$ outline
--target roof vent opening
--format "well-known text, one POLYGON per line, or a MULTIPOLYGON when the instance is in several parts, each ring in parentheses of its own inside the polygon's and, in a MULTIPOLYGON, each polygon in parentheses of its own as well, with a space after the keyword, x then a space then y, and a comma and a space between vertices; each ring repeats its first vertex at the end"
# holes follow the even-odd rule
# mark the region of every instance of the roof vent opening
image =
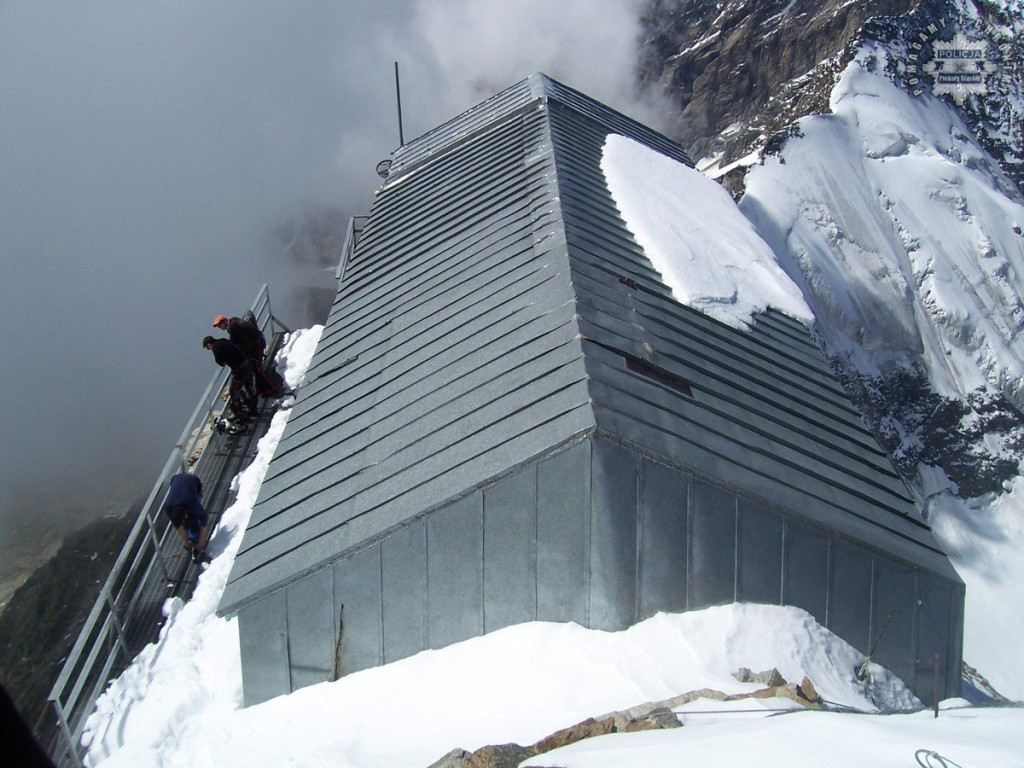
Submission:
POLYGON ((638 374, 671 388, 689 398, 693 399, 693 393, 689 383, 680 377, 662 368, 653 365, 641 359, 626 355, 622 355, 628 370, 638 374))

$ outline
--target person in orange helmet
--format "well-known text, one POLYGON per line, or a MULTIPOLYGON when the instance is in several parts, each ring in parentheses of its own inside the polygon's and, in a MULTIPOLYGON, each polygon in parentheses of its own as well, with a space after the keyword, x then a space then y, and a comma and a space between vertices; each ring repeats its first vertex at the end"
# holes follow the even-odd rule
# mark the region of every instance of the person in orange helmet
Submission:
POLYGON ((225 315, 219 315, 214 318, 213 326, 228 333, 229 339, 245 353, 252 363, 254 371, 260 369, 262 365, 266 347, 266 340, 259 328, 254 322, 246 318, 233 317, 229 318, 225 315))
POLYGON ((272 364, 268 364, 265 358, 266 340, 256 323, 251 312, 247 312, 242 318, 219 315, 214 318, 213 327, 226 331, 231 342, 244 352, 251 362, 256 390, 261 395, 269 397, 279 397, 289 392, 283 379, 272 364))

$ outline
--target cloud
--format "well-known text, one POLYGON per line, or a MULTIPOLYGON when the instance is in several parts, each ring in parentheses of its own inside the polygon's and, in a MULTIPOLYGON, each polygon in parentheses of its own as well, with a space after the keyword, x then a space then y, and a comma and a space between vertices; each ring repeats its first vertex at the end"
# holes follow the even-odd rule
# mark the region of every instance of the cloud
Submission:
MULTIPOLYGON (((0 226, 2 251, 0 356, 6 373, 0 449, 0 506, 33 515, 29 489, 62 487, 69 504, 87 496, 140 491, 154 479, 214 367, 199 343, 215 314, 244 311, 263 282, 269 281, 279 310, 293 292, 324 278, 267 250, 268 234, 283 221, 301 220, 324 206, 361 214, 372 200, 375 161, 390 152, 395 142, 382 139, 393 118, 382 107, 389 97, 390 60, 380 61, 380 84, 372 84, 374 35, 386 32, 389 12, 370 4, 245 2, 75 3, 17 0, 0 5, 0 226)), ((281 315, 294 326, 312 318, 281 315)))
MULTIPOLYGON (((461 111, 538 70, 655 127, 667 124, 668 102, 656 94, 639 90, 637 71, 641 33, 639 0, 607 0, 598 4, 584 0, 565 0, 555 3, 544 0, 422 0, 416 4, 415 27, 422 36, 433 61, 439 82, 446 84, 444 105, 461 111)), ((437 117, 436 122, 451 117, 452 113, 437 117)))
POLYGON ((542 71, 640 119, 657 120, 657 111, 635 85, 639 22, 634 0, 550 3, 537 0, 306 1, 217 0, 63 2, 56 0, 0 0, 0 326, 0 357, 5 375, 0 416, 0 532, 11 518, 32 519, 42 505, 54 509, 88 506, 107 513, 113 495, 126 506, 152 483, 215 367, 199 343, 215 314, 243 312, 263 282, 269 282, 276 313, 293 327, 310 322, 308 294, 331 284, 329 257, 298 256, 282 242, 280 232, 368 212, 378 180, 373 167, 398 145, 393 62, 400 62, 406 139, 410 139, 535 71, 542 71))

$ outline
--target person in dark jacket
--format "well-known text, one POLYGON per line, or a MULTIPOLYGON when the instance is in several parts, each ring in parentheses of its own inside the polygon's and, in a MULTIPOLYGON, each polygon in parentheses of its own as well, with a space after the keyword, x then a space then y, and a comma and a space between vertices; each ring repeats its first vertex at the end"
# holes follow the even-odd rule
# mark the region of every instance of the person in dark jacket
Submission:
POLYGON ((230 340, 248 356, 253 368, 255 390, 259 395, 269 397, 281 397, 290 393, 283 379, 272 362, 266 360, 266 339, 256 322, 254 315, 249 310, 241 318, 219 315, 214 319, 213 326, 227 332, 230 340))
POLYGON ((178 473, 170 479, 168 492, 161 510, 168 516, 179 535, 186 549, 190 550, 194 561, 198 563, 205 559, 205 548, 207 541, 208 515, 202 503, 203 486, 200 478, 190 473, 178 473))
POLYGON ((236 345, 227 339, 218 339, 207 335, 203 340, 203 347, 211 351, 217 365, 230 367, 232 375, 230 390, 231 404, 236 416, 240 418, 256 415, 258 398, 255 389, 252 363, 247 355, 236 345))
POLYGON ((262 366, 266 348, 266 340, 263 334, 255 323, 245 318, 233 317, 229 318, 224 315, 219 315, 214 319, 213 326, 228 333, 229 340, 241 349, 250 360, 255 370, 262 366))

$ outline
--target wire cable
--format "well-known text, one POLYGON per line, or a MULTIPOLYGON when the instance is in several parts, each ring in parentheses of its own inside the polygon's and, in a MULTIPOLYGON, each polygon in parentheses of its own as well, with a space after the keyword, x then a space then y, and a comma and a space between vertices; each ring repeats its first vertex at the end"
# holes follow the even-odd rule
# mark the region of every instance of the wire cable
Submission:
POLYGON ((959 764, 947 758, 932 750, 924 749, 918 749, 915 753, 915 759, 921 768, 963 768, 959 764))

